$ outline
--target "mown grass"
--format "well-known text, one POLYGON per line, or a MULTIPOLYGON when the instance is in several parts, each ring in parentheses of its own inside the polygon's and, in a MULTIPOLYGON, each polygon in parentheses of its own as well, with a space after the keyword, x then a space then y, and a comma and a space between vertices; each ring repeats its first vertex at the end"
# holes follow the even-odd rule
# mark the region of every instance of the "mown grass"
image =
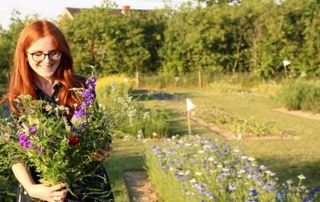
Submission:
MULTIPOLYGON (((255 117, 255 120, 267 123, 286 131, 290 131, 300 139, 275 139, 271 140, 265 139, 246 139, 229 141, 233 144, 239 145, 245 153, 256 158, 260 164, 266 165, 270 169, 278 174, 280 180, 284 181, 289 179, 297 180, 296 175, 303 174, 307 177, 306 182, 308 186, 320 186, 320 150, 318 149, 320 144, 320 135, 319 137, 320 126, 319 121, 308 119, 287 114, 273 110, 278 107, 273 98, 268 95, 244 91, 220 92, 210 89, 186 89, 182 90, 170 90, 170 93, 182 94, 190 98, 198 106, 210 108, 212 106, 217 107, 227 112, 243 118, 255 117)), ((145 103, 150 106, 155 105, 159 105, 165 108, 181 110, 185 108, 185 104, 182 98, 180 102, 171 102, 151 100, 145 103)), ((194 109, 195 117, 198 111, 194 109)))

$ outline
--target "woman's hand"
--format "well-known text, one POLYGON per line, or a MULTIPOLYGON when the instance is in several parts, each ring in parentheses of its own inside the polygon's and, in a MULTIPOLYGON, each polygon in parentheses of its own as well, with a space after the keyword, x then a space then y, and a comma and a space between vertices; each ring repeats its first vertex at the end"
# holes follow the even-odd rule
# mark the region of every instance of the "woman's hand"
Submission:
POLYGON ((112 145, 111 143, 107 143, 106 146, 105 150, 100 150, 94 153, 92 158, 93 158, 94 161, 99 161, 99 162, 103 161, 109 157, 111 156, 112 149, 112 145))
POLYGON ((50 187, 43 184, 33 184, 26 188, 26 190, 30 197, 42 200, 42 201, 55 202, 63 202, 66 196, 68 191, 67 192, 66 185, 62 183, 61 184, 55 185, 50 187))

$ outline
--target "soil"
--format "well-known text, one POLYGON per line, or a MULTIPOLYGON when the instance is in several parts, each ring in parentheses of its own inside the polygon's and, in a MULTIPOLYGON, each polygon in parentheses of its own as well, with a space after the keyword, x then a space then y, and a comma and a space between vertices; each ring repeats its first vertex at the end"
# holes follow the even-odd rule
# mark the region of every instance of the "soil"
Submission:
POLYGON ((306 112, 298 110, 288 110, 284 108, 279 108, 277 109, 273 109, 276 111, 283 112, 281 113, 286 113, 292 115, 301 117, 314 120, 320 120, 320 114, 310 113, 312 112, 306 112))
POLYGON ((132 170, 124 172, 124 176, 125 182, 127 189, 129 193, 130 202, 160 202, 148 179, 147 173, 143 170, 132 170))

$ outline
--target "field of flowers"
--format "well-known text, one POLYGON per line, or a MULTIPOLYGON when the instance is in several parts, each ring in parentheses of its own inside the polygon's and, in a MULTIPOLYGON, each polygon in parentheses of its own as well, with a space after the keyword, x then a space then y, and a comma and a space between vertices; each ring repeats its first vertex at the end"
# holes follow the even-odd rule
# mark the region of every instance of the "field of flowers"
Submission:
POLYGON ((239 150, 237 147, 231 146, 226 142, 222 142, 216 139, 212 139, 199 136, 194 136, 179 138, 175 136, 165 140, 164 146, 153 146, 151 151, 146 154, 147 158, 147 168, 152 182, 159 192, 159 195, 166 201, 198 201, 219 201, 223 202, 228 201, 244 201, 248 202, 259 201, 295 202, 302 201, 320 201, 319 188, 309 189, 303 185, 304 175, 297 176, 298 180, 298 184, 294 184, 292 179, 287 180, 286 183, 279 184, 276 173, 269 170, 263 165, 259 165, 253 157, 248 156, 239 150))

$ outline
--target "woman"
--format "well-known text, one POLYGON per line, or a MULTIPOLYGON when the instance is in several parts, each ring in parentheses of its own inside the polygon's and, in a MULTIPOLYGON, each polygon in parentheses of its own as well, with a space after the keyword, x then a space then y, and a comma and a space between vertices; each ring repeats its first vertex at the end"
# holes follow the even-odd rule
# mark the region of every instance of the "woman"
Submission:
MULTIPOLYGON (((73 62, 69 46, 63 34, 59 28, 49 21, 40 20, 27 25, 20 34, 14 56, 13 67, 10 75, 8 92, 0 102, 8 101, 10 110, 16 114, 20 113, 14 101, 20 94, 27 94, 36 99, 43 99, 57 104, 67 106, 72 113, 74 104, 80 103, 80 100, 74 92, 68 89, 76 87, 83 87, 82 78, 73 76, 73 62)), ((17 196, 17 200, 26 202, 38 200, 47 201, 64 201, 71 200, 68 196, 66 185, 63 183, 52 186, 47 186, 40 183, 34 168, 31 166, 30 168, 22 162, 13 164, 12 170, 19 183, 17 196)), ((93 179, 87 179, 78 190, 80 197, 76 200, 87 201, 114 201, 109 183, 101 182, 92 182, 93 179), (81 189, 88 184, 98 184, 110 192, 107 197, 98 200, 94 197, 85 199, 81 199, 81 189)), ((106 151, 100 151, 94 154, 95 161, 103 161, 107 156, 106 151)), ((101 165, 102 169, 97 172, 107 178, 106 172, 101 165)))

